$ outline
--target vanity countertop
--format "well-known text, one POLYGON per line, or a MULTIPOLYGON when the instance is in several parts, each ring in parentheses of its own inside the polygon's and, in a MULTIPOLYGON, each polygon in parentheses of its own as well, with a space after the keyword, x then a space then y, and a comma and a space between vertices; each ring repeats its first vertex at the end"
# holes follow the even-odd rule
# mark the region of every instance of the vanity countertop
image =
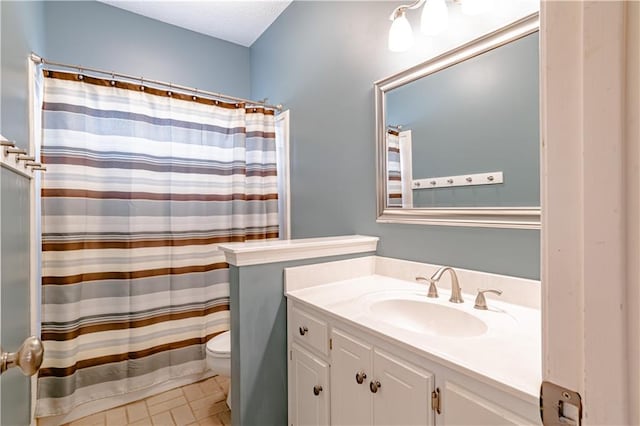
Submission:
POLYGON ((530 403, 537 403, 541 378, 541 318, 539 309, 488 299, 489 311, 474 309, 475 295, 463 293, 464 304, 455 304, 448 301, 449 293, 448 289, 439 288, 440 297, 436 299, 426 299, 427 285, 375 274, 285 292, 287 298, 316 309, 338 320, 345 321, 353 326, 366 329, 379 337, 445 366, 510 393, 530 403), (473 321, 462 321, 461 330, 469 329, 474 321, 469 315, 484 322, 488 327, 485 333, 477 336, 453 337, 419 332, 404 320, 403 327, 389 320, 388 315, 377 309, 375 302, 399 298, 441 305, 440 312, 450 308, 464 312, 461 316, 473 321))

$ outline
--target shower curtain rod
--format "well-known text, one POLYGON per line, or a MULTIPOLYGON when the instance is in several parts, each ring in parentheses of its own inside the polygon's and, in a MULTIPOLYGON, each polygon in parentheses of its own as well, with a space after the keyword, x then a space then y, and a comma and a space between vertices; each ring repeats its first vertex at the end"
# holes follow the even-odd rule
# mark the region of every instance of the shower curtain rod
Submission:
POLYGON ((266 104, 267 100, 261 101, 256 101, 225 95, 218 93, 165 82, 151 79, 103 70, 94 68, 56 62, 47 60, 32 52, 30 58, 33 62, 41 64, 77 70, 81 72, 86 71, 137 81, 149 83, 166 87, 175 90, 175 89, 190 92, 199 95, 204 95, 225 100, 230 100, 234 102, 241 102, 253 105, 265 107, 274 109, 281 112, 283 108, 283 104, 273 105, 266 104))

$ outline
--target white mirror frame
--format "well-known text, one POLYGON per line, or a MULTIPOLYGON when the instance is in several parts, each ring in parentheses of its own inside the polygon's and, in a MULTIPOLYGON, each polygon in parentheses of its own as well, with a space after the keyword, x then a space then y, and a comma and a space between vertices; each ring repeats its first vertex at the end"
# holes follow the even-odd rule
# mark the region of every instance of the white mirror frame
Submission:
POLYGON ((539 31, 539 16, 537 12, 524 18, 425 62, 374 83, 376 140, 377 186, 377 223, 402 223, 436 225, 507 228, 528 229, 540 229, 540 207, 480 207, 458 208, 387 208, 387 154, 385 138, 386 92, 412 82, 418 79, 449 67, 539 31))

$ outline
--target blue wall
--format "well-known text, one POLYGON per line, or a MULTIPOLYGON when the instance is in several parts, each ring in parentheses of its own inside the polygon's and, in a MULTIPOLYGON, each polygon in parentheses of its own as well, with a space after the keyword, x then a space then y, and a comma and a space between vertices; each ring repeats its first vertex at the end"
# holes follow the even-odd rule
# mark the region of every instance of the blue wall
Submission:
POLYGON ((426 226, 376 223, 375 146, 373 99, 373 82, 429 58, 422 48, 403 54, 392 54, 386 47, 390 13, 395 3, 381 2, 328 2, 312 1, 292 3, 265 33, 251 46, 251 76, 252 98, 269 97, 272 101, 282 102, 291 110, 292 202, 292 234, 294 238, 358 233, 381 236, 378 254, 387 256, 539 279, 540 261, 540 237, 538 231, 426 226))
POLYGON ((41 53, 45 58, 58 62, 77 64, 170 82, 245 98, 250 97, 250 53, 248 48, 173 26, 94 1, 79 1, 64 2, 48 1, 44 4, 46 32, 46 55, 41 53))
MULTIPOLYGON (((30 333, 29 262, 29 204, 27 180, 3 168, 0 172, 0 197, 1 203, 0 244, 2 250, 0 254, 2 293, 1 319, 2 335, 1 345, 3 350, 16 351, 30 333)), ((40 3, 2 1, 0 5, 1 11, 1 72, 1 121, 0 132, 6 137, 16 140, 18 145, 23 148, 28 147, 28 66, 27 57, 32 49, 42 49, 44 41, 43 23, 44 19, 42 7, 40 3)), ((0 382, 2 389, 2 415, 0 425, 24 425, 30 423, 30 379, 22 375, 19 369, 15 368, 2 375, 0 382)))

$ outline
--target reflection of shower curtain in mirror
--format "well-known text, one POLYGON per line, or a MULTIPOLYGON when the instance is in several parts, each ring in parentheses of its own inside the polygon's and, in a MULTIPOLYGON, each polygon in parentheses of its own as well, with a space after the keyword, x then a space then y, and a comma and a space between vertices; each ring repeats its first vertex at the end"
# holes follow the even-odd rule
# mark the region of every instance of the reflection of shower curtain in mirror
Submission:
POLYGON ((387 207, 403 207, 403 196, 402 179, 401 166, 400 143, 399 132, 392 129, 387 129, 386 137, 387 151, 387 207))
POLYGON ((222 242, 278 238, 278 226, 274 111, 247 107, 243 104, 227 104, 148 88, 142 92, 137 86, 86 77, 80 81, 75 74, 46 72, 44 95, 42 158, 48 169, 42 181, 42 337, 45 347, 45 361, 39 374, 37 417, 66 413, 85 402, 148 388, 171 379, 205 372, 205 341, 229 328, 228 265, 220 260, 215 244, 222 242))

